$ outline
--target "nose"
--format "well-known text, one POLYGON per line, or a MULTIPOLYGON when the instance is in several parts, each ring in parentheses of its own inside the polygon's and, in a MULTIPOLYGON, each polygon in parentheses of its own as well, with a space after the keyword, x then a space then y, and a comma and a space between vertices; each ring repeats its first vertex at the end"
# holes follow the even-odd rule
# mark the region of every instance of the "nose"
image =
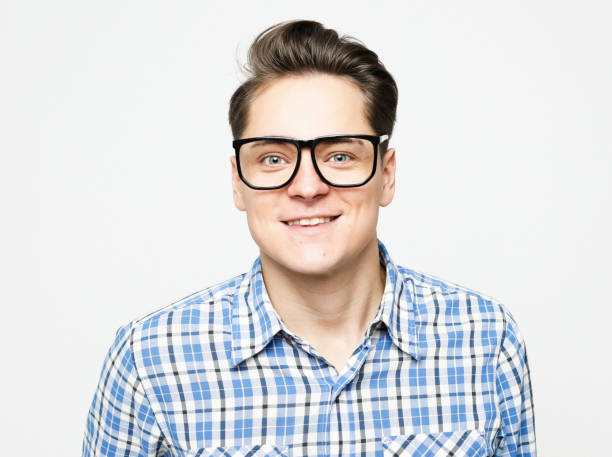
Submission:
POLYGON ((305 199, 312 199, 318 196, 327 194, 330 190, 330 186, 323 182, 315 170, 310 151, 309 149, 303 147, 301 157, 301 162, 295 176, 288 186, 287 190, 290 196, 297 197, 301 197, 305 199))

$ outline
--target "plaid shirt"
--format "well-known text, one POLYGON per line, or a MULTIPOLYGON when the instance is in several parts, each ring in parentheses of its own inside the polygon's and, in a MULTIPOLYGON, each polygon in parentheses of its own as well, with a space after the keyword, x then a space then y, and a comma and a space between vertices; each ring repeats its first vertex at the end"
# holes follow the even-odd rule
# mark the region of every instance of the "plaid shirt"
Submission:
POLYGON ((386 267, 386 282, 381 304, 362 341, 339 374, 309 343, 291 332, 280 319, 270 301, 264 285, 259 257, 249 272, 185 298, 120 328, 105 360, 98 385, 89 412, 83 445, 83 456, 434 456, 536 456, 532 394, 525 345, 513 318, 502 304, 468 289, 393 264, 384 245, 379 241, 380 262, 386 267))

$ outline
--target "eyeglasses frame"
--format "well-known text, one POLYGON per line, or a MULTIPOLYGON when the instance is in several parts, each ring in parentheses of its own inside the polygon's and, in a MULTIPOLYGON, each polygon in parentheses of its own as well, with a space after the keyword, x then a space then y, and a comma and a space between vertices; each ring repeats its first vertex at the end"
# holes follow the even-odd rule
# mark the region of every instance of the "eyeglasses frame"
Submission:
POLYGON ((266 136, 246 138, 233 140, 232 145, 235 151, 237 171, 242 182, 250 188, 256 190, 274 190, 282 188, 286 186, 293 180, 297 173, 301 163, 302 147, 310 147, 311 160, 315 170, 320 179, 325 183, 333 187, 344 188, 350 188, 363 186, 372 179, 376 172, 377 166, 379 146, 389 138, 388 134, 378 135, 354 134, 338 134, 318 137, 310 140, 300 140, 292 138, 277 136, 266 136), (374 150, 374 160, 372 172, 364 181, 358 184, 340 185, 342 184, 333 184, 324 177, 317 164, 314 153, 316 145, 326 140, 337 138, 355 138, 368 140, 373 144, 374 150), (278 186, 255 186, 249 183, 243 175, 240 163, 239 150, 242 145, 251 142, 260 140, 281 140, 289 142, 296 146, 298 153, 295 168, 290 177, 282 184, 278 186))

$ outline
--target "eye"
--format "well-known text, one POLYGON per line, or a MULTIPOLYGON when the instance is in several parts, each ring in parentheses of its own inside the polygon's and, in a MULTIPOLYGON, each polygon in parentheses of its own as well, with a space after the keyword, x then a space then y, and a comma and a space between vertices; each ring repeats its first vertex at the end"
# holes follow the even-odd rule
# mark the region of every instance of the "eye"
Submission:
POLYGON ((276 165, 280 165, 286 162, 285 161, 282 157, 281 157, 277 155, 267 155, 269 156, 265 156, 262 160, 264 164, 273 166, 276 165))
POLYGON ((348 154, 342 153, 336 153, 330 157, 330 162, 342 163, 346 162, 350 160, 350 156, 348 154))

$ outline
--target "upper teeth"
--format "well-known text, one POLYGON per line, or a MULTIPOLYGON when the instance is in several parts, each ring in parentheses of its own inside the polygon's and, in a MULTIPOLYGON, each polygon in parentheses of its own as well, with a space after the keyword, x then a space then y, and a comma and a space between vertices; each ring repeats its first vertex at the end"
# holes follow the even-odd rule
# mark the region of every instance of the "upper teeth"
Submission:
POLYGON ((309 218, 290 221, 288 221, 288 225, 299 225, 304 226, 315 225, 323 223, 330 222, 332 218, 330 217, 326 217, 322 218, 309 218))

